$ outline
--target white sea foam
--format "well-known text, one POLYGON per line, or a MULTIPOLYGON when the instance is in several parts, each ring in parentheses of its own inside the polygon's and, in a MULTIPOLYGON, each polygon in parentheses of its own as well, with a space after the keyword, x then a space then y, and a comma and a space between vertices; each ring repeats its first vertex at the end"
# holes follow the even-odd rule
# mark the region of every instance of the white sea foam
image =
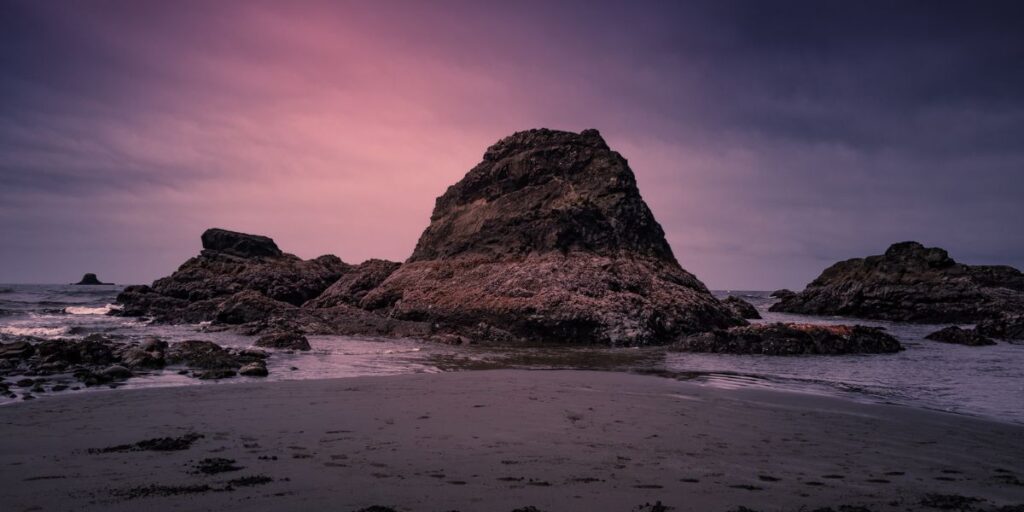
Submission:
POLYGON ((0 326, 0 333, 17 336, 31 336, 45 338, 55 338, 66 334, 70 331, 68 326, 60 327, 28 327, 6 326, 0 326))
POLYGON ((113 304, 108 304, 101 307, 70 306, 63 309, 65 313, 75 315, 105 315, 110 312, 115 310, 119 310, 120 306, 113 304))

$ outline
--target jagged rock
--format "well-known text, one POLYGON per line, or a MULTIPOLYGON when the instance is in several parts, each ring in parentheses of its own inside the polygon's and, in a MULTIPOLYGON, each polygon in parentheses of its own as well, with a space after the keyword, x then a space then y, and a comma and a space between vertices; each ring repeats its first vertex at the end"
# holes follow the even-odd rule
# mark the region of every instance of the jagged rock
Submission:
POLYGON ((488 149, 481 163, 437 200, 430 226, 424 231, 411 258, 365 296, 359 305, 399 319, 428 322, 479 340, 572 343, 639 344, 665 343, 687 333, 745 323, 713 297, 701 282, 678 265, 660 227, 640 195, 627 161, 609 148, 595 129, 576 133, 532 129, 509 136, 488 149))
POLYGON ((796 293, 788 289, 781 289, 773 291, 769 296, 773 298, 786 299, 792 297, 796 295, 796 293))
MULTIPOLYGON (((65 383, 69 373, 87 386, 107 384, 136 376, 136 371, 157 370, 168 364, 181 364, 198 371, 192 375, 204 378, 224 378, 235 374, 236 370, 254 363, 265 366, 266 353, 259 351, 226 349, 208 341, 191 340, 172 345, 153 337, 139 343, 123 340, 111 335, 91 334, 82 340, 62 339, 45 340, 36 338, 20 340, 17 345, 26 356, 16 359, 0 359, 0 378, 10 375, 31 375, 37 378, 26 380, 36 393, 48 391, 42 388, 43 376, 56 374, 56 383, 48 389, 54 392, 69 389, 65 383)), ((1 350, 8 345, 0 345, 1 350)))
POLYGON ((857 325, 853 326, 837 325, 828 326, 805 324, 772 323, 737 327, 692 335, 671 346, 675 350, 689 352, 778 355, 832 355, 862 353, 890 353, 902 350, 900 343, 881 329, 857 325))
POLYGON ((187 340, 169 346, 165 359, 174 364, 184 364, 191 367, 207 370, 212 369, 238 369, 242 364, 237 355, 212 342, 201 340, 187 340))
POLYGON ((969 346, 980 346, 995 345, 994 341, 972 329, 962 329, 956 326, 950 326, 929 334, 925 338, 930 340, 969 346))
POLYGON ((73 283, 76 285, 110 285, 113 283, 106 283, 102 282, 98 279, 96 274, 92 273, 86 273, 78 283, 73 283))
POLYGON ((32 344, 25 341, 13 341, 15 342, 4 344, 0 344, 0 359, 23 359, 32 356, 35 352, 35 348, 32 344))
POLYGON ((130 368, 139 368, 158 369, 165 367, 165 361, 162 352, 154 351, 153 352, 147 351, 140 347, 130 347, 121 354, 121 359, 124 364, 130 368))
POLYGON ((334 256, 324 256, 311 260, 303 260, 291 254, 282 253, 270 238, 216 229, 206 230, 202 236, 204 248, 200 255, 187 261, 170 276, 156 280, 151 286, 129 286, 117 298, 123 308, 118 314, 129 316, 153 316, 159 321, 177 323, 194 323, 214 320, 221 312, 221 302, 244 291, 256 292, 272 300, 298 306, 318 296, 352 267, 334 256))
POLYGON ((211 250, 233 255, 243 258, 276 257, 280 257, 284 254, 270 237, 240 233, 217 228, 212 228, 205 231, 201 236, 201 240, 203 249, 211 250))
POLYGON ((280 312, 295 309, 292 305, 271 299, 259 292, 251 290, 247 290, 233 295, 222 302, 218 307, 215 318, 218 322, 226 324, 241 324, 260 321, 280 312))
POLYGON ((943 249, 927 248, 913 241, 891 245, 884 255, 853 259, 837 263, 826 270, 803 291, 772 306, 771 311, 821 315, 836 315, 910 322, 972 323, 1001 316, 1005 312, 1024 312, 1024 274, 1008 266, 969 266, 955 262, 943 249))
POLYGON ((262 336, 255 342, 255 346, 266 348, 299 350, 307 351, 312 349, 306 337, 301 334, 294 332, 276 332, 267 334, 262 336))
POLYGON ((269 373, 266 366, 266 364, 262 361, 248 363, 239 369, 238 373, 243 376, 260 377, 266 377, 269 373))
POLYGON ((1010 340, 1024 340, 1024 314, 1008 314, 992 319, 979 322, 976 327, 976 331, 983 335, 994 338, 1010 340))
POLYGON ((721 302, 732 311, 734 315, 746 319, 761 319, 762 317, 754 306, 748 302, 738 297, 733 296, 729 296, 721 302))
POLYGON ((306 303, 303 307, 310 308, 328 308, 344 304, 358 306, 363 297, 371 290, 378 286, 400 267, 401 263, 377 259, 370 259, 348 271, 318 297, 306 303))

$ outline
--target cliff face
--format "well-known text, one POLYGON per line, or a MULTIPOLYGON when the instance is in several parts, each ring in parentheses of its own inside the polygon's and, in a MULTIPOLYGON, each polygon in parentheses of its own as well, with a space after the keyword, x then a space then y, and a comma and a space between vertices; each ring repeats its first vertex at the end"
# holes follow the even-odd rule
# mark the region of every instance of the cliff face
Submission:
POLYGON ((611 150, 595 129, 577 133, 534 129, 509 136, 488 149, 481 162, 437 200, 430 222, 410 259, 362 299, 361 306, 398 318, 446 324, 471 337, 497 341, 634 344, 666 343, 683 334, 745 323, 709 294, 702 283, 678 265, 660 227, 638 191, 635 178, 624 157, 611 150))
POLYGON ((925 247, 915 242, 904 242, 890 246, 885 254, 842 261, 828 268, 802 292, 785 298, 770 309, 774 311, 822 315, 838 315, 898 321, 946 323, 971 323, 1000 317, 1005 312, 1024 312, 1024 274, 1008 266, 970 266, 955 262, 944 249, 925 247))

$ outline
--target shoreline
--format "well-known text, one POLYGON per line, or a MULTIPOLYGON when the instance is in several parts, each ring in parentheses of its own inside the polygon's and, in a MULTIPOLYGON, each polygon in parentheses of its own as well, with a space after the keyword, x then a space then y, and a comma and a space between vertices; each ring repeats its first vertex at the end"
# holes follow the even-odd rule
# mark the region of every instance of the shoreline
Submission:
POLYGON ((678 510, 786 510, 862 504, 873 510, 935 510, 920 504, 931 493, 982 498, 978 511, 1024 502, 1024 448, 1019 441, 1024 425, 896 405, 867 404, 812 394, 747 388, 725 389, 667 378, 624 373, 575 370, 488 370, 476 371, 120 390, 114 394, 71 395, 0 408, 0 495, 15 510, 237 510, 357 510, 377 504, 400 510, 503 511, 535 505, 539 510, 641 510, 642 504, 661 502, 678 510), (88 453, 93 450, 192 433, 202 435, 188 450, 88 453), (195 472, 200 459, 223 457, 242 469, 209 475, 195 472))

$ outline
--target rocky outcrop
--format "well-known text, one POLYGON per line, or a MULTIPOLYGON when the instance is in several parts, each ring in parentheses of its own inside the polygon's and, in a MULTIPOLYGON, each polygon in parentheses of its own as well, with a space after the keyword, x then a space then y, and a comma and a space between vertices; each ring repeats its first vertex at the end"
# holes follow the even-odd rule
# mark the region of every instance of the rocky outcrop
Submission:
POLYGON ((796 293, 788 289, 780 289, 773 291, 770 295, 771 298, 786 299, 792 297, 796 295, 796 293))
POLYGON ((729 296, 722 300, 722 304, 729 308, 733 313, 736 316, 746 319, 760 319, 762 318, 755 306, 744 300, 738 297, 733 296, 729 296))
POLYGON ((359 305, 396 318, 429 322, 478 340, 571 343, 632 344, 666 343, 684 334, 745 323, 713 297, 699 280, 679 266, 661 228, 640 195, 626 159, 610 149, 595 129, 576 133, 534 129, 509 136, 488 149, 480 163, 438 199, 428 228, 424 231, 412 256, 380 285, 367 293, 359 305))
POLYGON ((212 228, 205 231, 201 236, 202 245, 204 249, 232 255, 247 259, 264 257, 277 258, 285 255, 271 238, 265 236, 240 233, 217 228, 212 228))
POLYGON ((940 342, 970 346, 980 346, 995 345, 994 341, 973 329, 965 329, 955 326, 950 326, 929 334, 925 336, 926 339, 940 342))
POLYGON ((23 379, 33 392, 54 392, 86 386, 106 385, 159 371, 167 366, 180 366, 182 372, 197 378, 222 378, 232 376, 248 367, 250 372, 260 373, 254 366, 262 366, 264 376, 266 371, 266 354, 259 351, 227 349, 208 341, 193 340, 172 344, 153 338, 137 343, 99 334, 92 334, 80 340, 68 339, 45 340, 30 338, 0 345, 0 382, 4 376, 31 376, 31 379, 23 379))
POLYGON ((595 129, 577 133, 534 129, 509 136, 487 150, 482 162, 438 199, 430 222, 409 259, 402 264, 377 259, 351 266, 330 255, 306 261, 281 251, 270 238, 212 228, 202 235, 203 251, 172 274, 147 286, 128 287, 119 297, 122 315, 153 317, 156 321, 193 323, 208 321, 247 333, 272 332, 452 336, 478 341, 631 344, 666 343, 689 333, 744 324, 743 316, 714 298, 699 280, 679 266, 660 226, 640 195, 626 159, 610 149, 595 129))
POLYGON ((996 318, 982 321, 977 324, 976 331, 981 334, 989 337, 1007 340, 1024 340, 1024 314, 1005 314, 996 318))
POLYGON ((236 302, 252 299, 254 292, 281 307, 298 306, 319 295, 352 267, 334 256, 324 256, 311 260, 303 260, 295 256, 281 252, 273 241, 266 237, 233 232, 214 228, 202 234, 203 249, 200 255, 187 261, 172 275, 155 281, 151 286, 130 286, 118 296, 118 302, 124 306, 120 314, 128 316, 153 316, 159 321, 177 323, 192 323, 215 320, 219 315, 224 315, 223 304, 227 299, 240 294, 247 294, 236 298, 236 302))
POLYGON ((801 293, 785 298, 771 307, 771 311, 819 315, 837 315, 898 321, 932 323, 969 323, 998 318, 1005 312, 1024 312, 1024 274, 1008 266, 970 266, 955 262, 942 248, 926 248, 915 242, 904 242, 892 245, 883 255, 847 260, 829 267, 801 293))
POLYGON ((274 332, 263 335, 255 342, 255 346, 266 348, 294 350, 309 351, 311 347, 307 338, 301 334, 294 332, 274 332))
POLYGON ((145 316, 164 323, 189 323, 212 322, 214 328, 231 328, 246 335, 281 330, 303 333, 354 334, 426 337, 434 331, 431 324, 387 317, 362 309, 358 305, 365 294, 388 277, 401 264, 380 260, 370 260, 359 265, 347 265, 335 256, 324 256, 311 260, 303 260, 281 251, 271 238, 228 231, 214 228, 202 233, 203 249, 200 255, 189 260, 170 276, 157 280, 150 286, 129 286, 117 297, 122 308, 114 314, 126 316, 145 316))
POLYGON ((79 282, 73 284, 78 285, 110 285, 113 283, 106 283, 102 282, 98 279, 96 274, 92 273, 86 273, 79 282))
POLYGON ((833 355, 867 353, 891 353, 901 351, 902 347, 896 339, 879 328, 860 326, 772 323, 738 327, 691 335, 672 345, 673 350, 688 352, 777 355, 833 355))

